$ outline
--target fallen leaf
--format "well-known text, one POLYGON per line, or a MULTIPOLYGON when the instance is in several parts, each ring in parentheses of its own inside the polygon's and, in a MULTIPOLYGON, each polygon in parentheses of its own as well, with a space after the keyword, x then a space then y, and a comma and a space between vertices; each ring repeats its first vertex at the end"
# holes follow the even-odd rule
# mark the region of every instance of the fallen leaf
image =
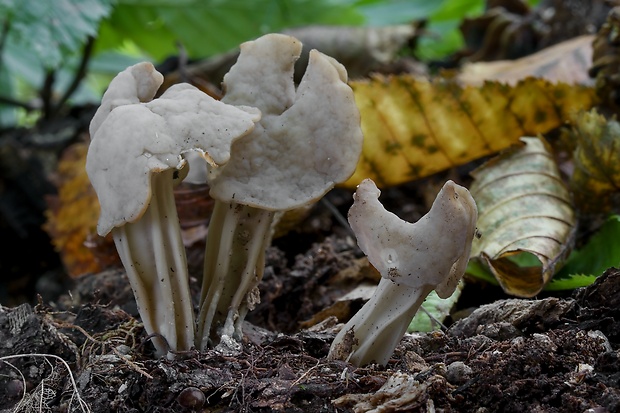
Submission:
POLYGON ((620 193, 620 123, 614 119, 608 120, 594 110, 577 115, 576 120, 570 134, 576 147, 574 154, 574 171, 571 178, 570 187, 573 192, 577 204, 584 212, 593 212, 606 211, 610 208, 613 195, 620 193))
POLYGON ((585 35, 568 40, 535 53, 518 59, 471 63, 464 65, 457 78, 462 84, 480 86, 486 81, 495 81, 504 82, 510 85, 514 85, 520 80, 530 77, 545 79, 552 82, 560 82, 593 86, 595 82, 590 77, 588 73, 592 60, 592 47, 593 35, 585 35))
POLYGON ((473 172, 474 181, 470 190, 478 206, 479 216, 477 226, 482 236, 473 242, 471 256, 486 264, 506 293, 521 297, 533 297, 541 291, 571 251, 576 224, 576 217, 568 191, 561 179, 559 171, 547 144, 540 138, 526 137, 521 139, 523 144, 506 151, 473 172))
POLYGON ((427 411, 434 411, 432 400, 428 395, 429 389, 445 387, 445 379, 436 373, 429 371, 422 381, 417 381, 415 375, 397 371, 390 376, 382 387, 372 393, 362 393, 346 394, 334 400, 333 403, 337 408, 345 408, 356 413, 367 412, 371 412, 375 413, 382 412, 427 411))
POLYGON ((593 48, 592 65, 589 72, 591 76, 596 78, 596 88, 597 94, 606 107, 611 108, 616 114, 620 112, 620 97, 617 91, 620 84, 620 76, 618 76, 620 69, 620 45, 618 41, 618 33, 620 29, 620 6, 615 6, 608 14, 605 22, 599 30, 593 42, 593 48))
POLYGON ((517 142, 520 137, 546 132, 564 123, 574 112, 592 107, 596 99, 593 89, 582 85, 553 84, 545 80, 531 78, 521 81, 513 87, 495 82, 488 82, 479 87, 459 86, 456 81, 440 78, 433 80, 418 78, 408 75, 376 77, 370 80, 350 82, 361 114, 364 137, 363 152, 354 175, 343 185, 352 188, 365 178, 371 178, 381 187, 398 184, 433 174, 499 151, 517 142))
MULTIPOLYGON (((91 272, 100 272, 104 267, 92 250, 85 245, 86 241, 95 234, 99 213, 99 204, 95 193, 90 184, 85 169, 86 153, 89 146, 85 143, 78 143, 69 147, 65 152, 59 162, 57 170, 58 182, 58 196, 48 199, 49 208, 46 212, 47 221, 44 228, 49 235, 55 248, 59 252, 65 268, 71 277, 76 277, 91 272)), ((113 241, 108 239, 104 244, 109 244, 113 241)), ((113 259, 117 259, 114 250, 113 259)))

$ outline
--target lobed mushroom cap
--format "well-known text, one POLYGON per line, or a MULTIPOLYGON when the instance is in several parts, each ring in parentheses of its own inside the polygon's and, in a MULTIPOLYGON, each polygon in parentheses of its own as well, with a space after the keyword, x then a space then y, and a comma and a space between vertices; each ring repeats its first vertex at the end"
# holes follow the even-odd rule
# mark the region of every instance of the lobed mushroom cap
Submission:
POLYGON ((467 189, 450 181, 446 182, 438 194, 429 212, 414 224, 408 223, 385 209, 379 201, 380 191, 372 180, 366 178, 358 187, 354 197, 354 203, 349 211, 348 220, 357 238, 358 245, 368 257, 370 263, 380 272, 383 277, 412 288, 420 288, 425 285, 432 285, 441 298, 446 298, 453 293, 465 270, 469 257, 477 219, 477 210, 475 202, 467 189))
POLYGON ((298 40, 287 35, 270 34, 253 41, 242 44, 239 59, 224 78, 225 97, 221 101, 236 105, 250 105, 258 108, 262 114, 261 120, 251 134, 234 142, 230 161, 222 168, 210 172, 211 195, 218 200, 243 204, 269 210, 285 210, 304 206, 320 198, 336 184, 347 180, 354 171, 360 156, 363 136, 360 125, 360 117, 351 88, 347 84, 346 69, 335 60, 315 50, 310 52, 308 68, 296 90, 293 79, 294 63, 299 57, 302 46, 298 40))
POLYGON ((94 136, 101 125, 101 124, 113 109, 119 106, 151 101, 164 80, 163 75, 156 70, 152 63, 148 62, 143 62, 132 66, 121 72, 112 80, 102 98, 101 104, 90 123, 90 137, 94 136))
MULTIPOLYGON (((181 169, 186 162, 181 155, 186 151, 199 150, 213 166, 224 164, 230 157, 230 147, 234 140, 250 132, 261 113, 253 108, 242 107, 238 108, 217 101, 190 85, 175 85, 169 89, 158 99, 145 103, 135 103, 118 106, 111 110, 92 136, 87 158, 86 170, 100 201, 101 211, 97 232, 103 236, 114 228, 139 219, 147 208, 151 198, 151 178, 153 174, 174 168, 181 169)), ((126 83, 112 81, 108 95, 116 95, 115 88, 126 88, 126 83)), ((131 97, 127 95, 125 101, 132 101, 131 97)), ((126 74, 121 73, 121 79, 126 78, 126 74)), ((135 67, 128 69, 132 73, 135 67)))

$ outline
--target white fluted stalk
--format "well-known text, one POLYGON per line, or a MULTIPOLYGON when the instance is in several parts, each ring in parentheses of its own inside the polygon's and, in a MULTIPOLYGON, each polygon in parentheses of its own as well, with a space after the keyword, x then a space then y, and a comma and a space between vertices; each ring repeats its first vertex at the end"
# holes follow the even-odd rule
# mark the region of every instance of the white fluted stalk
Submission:
POLYGON ((176 170, 169 170, 152 176, 152 190, 158 195, 151 198, 149 205, 141 219, 134 223, 130 223, 112 230, 116 247, 126 271, 137 302, 139 312, 147 334, 157 333, 166 339, 157 336, 152 339, 158 356, 165 355, 169 349, 173 351, 188 350, 194 343, 194 324, 191 299, 188 283, 188 274, 185 251, 182 241, 180 227, 173 194, 173 175, 176 170))
POLYGON ((246 314, 256 303, 255 291, 262 277, 264 269, 264 253, 271 240, 271 227, 275 212, 239 204, 232 202, 216 201, 211 218, 207 240, 203 281, 200 301, 202 304, 197 322, 196 346, 202 350, 217 346, 223 337, 239 342, 242 337, 241 325, 246 314))
POLYGON ((330 352, 330 358, 346 360, 355 365, 363 365, 373 362, 383 365, 387 363, 407 329, 412 319, 428 295, 434 288, 431 284, 420 288, 410 288, 404 285, 396 283, 388 279, 382 278, 370 300, 363 306, 339 333, 333 341, 338 344, 330 352), (385 304, 389 302, 392 309, 388 312, 384 311, 385 304), (343 344, 353 341, 352 345, 343 344))

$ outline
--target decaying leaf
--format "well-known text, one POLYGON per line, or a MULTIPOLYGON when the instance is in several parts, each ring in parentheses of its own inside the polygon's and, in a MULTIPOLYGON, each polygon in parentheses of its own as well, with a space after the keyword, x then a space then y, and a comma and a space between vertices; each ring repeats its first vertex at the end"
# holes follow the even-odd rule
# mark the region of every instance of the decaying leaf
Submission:
POLYGON ((556 84, 540 79, 529 78, 512 87, 495 82, 488 82, 479 87, 459 86, 454 80, 440 79, 430 80, 404 75, 387 77, 376 77, 370 80, 351 82, 362 119, 362 127, 365 137, 362 156, 355 173, 344 185, 352 188, 365 178, 372 178, 379 187, 394 185, 426 176, 502 150, 517 142, 520 137, 546 132, 562 124, 580 109, 589 108, 595 103, 595 94, 592 88, 576 85, 556 84))
POLYGON ((618 93, 618 88, 620 85, 620 45, 618 41, 618 36, 620 28, 620 6, 615 6, 608 14, 605 22, 597 33, 593 43, 593 48, 592 65, 590 69, 590 75, 596 78, 596 88, 597 94, 603 103, 617 113, 620 113, 620 97, 618 93))
POLYGON ((595 36, 589 35, 584 35, 560 43, 519 59, 471 63, 465 65, 457 77, 462 84, 480 85, 487 81, 499 81, 514 85, 520 80, 530 77, 543 78, 553 82, 560 82, 592 86, 594 82, 587 73, 592 61, 592 42, 595 36))
POLYGON ((402 372, 396 372, 390 376, 382 387, 375 392, 367 394, 365 393, 347 394, 334 400, 333 403, 336 407, 343 408, 347 407, 352 411, 356 413, 367 412, 398 412, 422 410, 423 411, 434 411, 434 406, 428 393, 433 387, 440 388, 445 385, 445 379, 436 373, 431 372, 421 381, 417 381, 415 376, 402 372))
POLYGON ((570 134, 576 147, 574 155, 574 172, 571 178, 570 186, 578 206, 585 212, 607 211, 611 204, 612 197, 620 192, 620 123, 614 119, 608 120, 594 110, 589 112, 579 114, 570 134))
POLYGON ((478 228, 483 236, 473 242, 471 256, 484 262, 490 269, 506 293, 522 297, 532 297, 540 292, 570 252, 575 233, 576 217, 567 188, 561 180, 558 168, 546 143, 540 138, 527 137, 520 140, 525 144, 507 150, 472 173, 474 181, 470 190, 477 204, 479 212, 478 228))
POLYGON ((100 272, 103 268, 93 251, 85 245, 86 240, 96 232, 99 210, 99 205, 96 195, 89 182, 85 169, 85 163, 88 146, 86 143, 78 143, 68 148, 59 163, 57 172, 58 176, 58 196, 49 200, 50 208, 46 211, 47 221, 44 228, 49 234, 54 246, 59 252, 68 274, 75 277, 90 272, 100 272))

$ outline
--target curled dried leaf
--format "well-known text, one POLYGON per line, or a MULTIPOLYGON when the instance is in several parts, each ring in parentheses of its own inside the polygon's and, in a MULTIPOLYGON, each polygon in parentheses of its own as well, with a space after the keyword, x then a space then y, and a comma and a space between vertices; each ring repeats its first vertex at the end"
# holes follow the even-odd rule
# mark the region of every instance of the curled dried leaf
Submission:
POLYGON ((470 190, 479 208, 478 228, 483 237, 474 240, 471 256, 480 260, 488 266, 506 293, 517 296, 532 297, 539 293, 559 268, 571 249, 576 225, 576 217, 567 188, 561 180, 558 168, 545 142, 540 138, 527 137, 520 140, 525 144, 514 148, 493 159, 472 173, 475 179, 470 190))

